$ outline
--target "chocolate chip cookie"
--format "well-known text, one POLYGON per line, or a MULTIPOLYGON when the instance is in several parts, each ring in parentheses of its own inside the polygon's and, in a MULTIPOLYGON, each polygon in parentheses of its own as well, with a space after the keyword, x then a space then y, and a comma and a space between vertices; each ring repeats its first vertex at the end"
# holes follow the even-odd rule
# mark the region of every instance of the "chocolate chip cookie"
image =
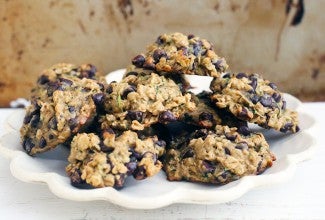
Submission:
POLYGON ((91 65, 84 65, 77 67, 71 64, 58 64, 44 71, 37 81, 37 86, 32 90, 31 105, 27 107, 23 125, 20 131, 23 148, 28 154, 32 155, 49 150, 69 140, 73 135, 87 127, 93 120, 96 115, 96 103, 101 103, 104 92, 104 83, 94 79, 95 75, 95 67, 91 65))
POLYGON ((164 124, 176 121, 183 114, 188 111, 193 111, 195 108, 195 104, 191 99, 191 95, 187 93, 183 94, 177 84, 172 80, 153 72, 150 74, 145 74, 129 75, 123 78, 121 82, 112 82, 107 90, 107 94, 104 103, 107 114, 102 119, 102 129, 109 128, 123 130, 142 130, 146 127, 159 122, 164 124))
POLYGON ((168 180, 173 181, 177 181, 184 180, 194 182, 210 183, 220 185, 236 180, 247 175, 254 175, 262 173, 267 168, 272 166, 272 163, 275 159, 274 155, 270 152, 269 147, 264 137, 261 133, 252 133, 246 136, 237 132, 236 129, 217 125, 214 131, 205 129, 198 130, 192 133, 189 138, 181 143, 175 148, 168 151, 166 155, 166 160, 164 166, 168 180))
POLYGON ((236 117, 242 120, 257 124, 262 127, 267 128, 271 128, 283 132, 295 132, 299 131, 298 122, 298 112, 286 108, 286 102, 283 98, 283 94, 278 90, 277 86, 269 81, 264 79, 259 74, 251 74, 239 73, 237 74, 226 74, 222 77, 213 79, 210 87, 214 94, 211 97, 217 107, 226 109, 236 117))
POLYGON ((86 183, 94 187, 102 187, 109 186, 119 188, 123 187, 126 178, 132 175, 135 179, 140 180, 150 177, 158 173, 162 167, 162 163, 157 159, 165 152, 165 142, 159 140, 156 136, 143 139, 139 139, 138 135, 134 132, 130 131, 125 131, 118 137, 111 129, 103 131, 101 138, 93 133, 80 133, 73 138, 71 145, 71 152, 69 158, 68 157, 69 164, 66 168, 66 171, 71 180, 72 184, 77 185, 84 183, 86 183))
POLYGON ((186 36, 186 35, 179 33, 173 33, 171 34, 165 34, 161 35, 157 38, 156 42, 148 46, 145 53, 135 56, 132 60, 132 64, 137 67, 151 70, 155 70, 158 72, 162 72, 173 73, 202 75, 215 77, 219 77, 221 73, 225 72, 228 66, 224 58, 219 57, 215 52, 211 43, 204 39, 191 35, 186 36))

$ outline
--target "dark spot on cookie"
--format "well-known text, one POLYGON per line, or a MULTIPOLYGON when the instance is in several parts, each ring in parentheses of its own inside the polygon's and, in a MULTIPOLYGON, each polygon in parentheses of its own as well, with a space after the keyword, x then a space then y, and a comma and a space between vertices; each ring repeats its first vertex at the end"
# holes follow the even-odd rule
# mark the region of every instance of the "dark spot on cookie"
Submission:
POLYGON ((292 129, 293 125, 293 123, 289 122, 290 123, 286 123, 280 130, 280 131, 285 133, 286 132, 292 129))
POLYGON ((131 156, 137 159, 137 160, 141 160, 143 155, 141 153, 137 152, 136 152, 134 148, 129 148, 129 152, 131 152, 131 156))
POLYGON ((272 89, 276 90, 277 88, 276 84, 274 83, 269 83, 269 85, 272 89))
POLYGON ((98 93, 93 95, 92 94, 92 98, 95 104, 98 105, 102 105, 104 101, 105 94, 103 93, 98 93))
POLYGON ((226 147, 224 148, 225 154, 230 155, 231 155, 231 154, 230 150, 226 147))
POLYGON ((183 154, 182 159, 189 158, 194 156, 194 153, 192 149, 190 148, 183 154))
POLYGON ((161 49, 156 49, 153 53, 153 57, 155 61, 155 62, 159 62, 160 58, 165 57, 167 57, 167 55, 165 51, 161 49))
POLYGON ((243 135, 246 136, 250 135, 251 132, 248 126, 241 126, 238 128, 238 132, 243 135))
POLYGON ((260 99, 260 103, 265 107, 271 107, 272 105, 272 98, 269 96, 264 95, 264 97, 263 95, 260 99))
POLYGON ((47 143, 47 142, 44 137, 41 137, 39 144, 40 148, 42 148, 46 147, 47 143))
POLYGON ((221 72, 225 71, 225 68, 223 64, 223 60, 219 59, 221 60, 216 60, 218 61, 212 64, 215 66, 216 70, 221 72))
POLYGON ((31 138, 27 138, 23 141, 22 146, 23 144, 23 149, 28 153, 30 153, 32 149, 35 145, 32 140, 31 138))
POLYGON ((233 134, 229 132, 225 133, 226 138, 231 141, 235 141, 237 137, 237 135, 235 134, 233 134))
POLYGON ((152 62, 147 61, 147 63, 146 61, 143 65, 143 68, 151 70, 155 70, 156 68, 155 64, 152 62))
POLYGON ((47 83, 47 92, 48 96, 52 96, 54 92, 54 91, 58 90, 62 90, 60 83, 57 81, 53 82, 51 82, 47 83))
POLYGON ((73 83, 74 82, 70 80, 65 78, 59 78, 59 81, 66 86, 71 86, 73 83))
POLYGON ((157 44, 160 45, 164 43, 165 42, 163 38, 161 37, 163 36, 158 36, 157 40, 156 41, 157 44))
POLYGON ((154 143, 160 147, 166 147, 166 142, 163 140, 159 140, 154 143))
POLYGON ((132 60, 132 64, 136 66, 137 67, 142 67, 144 65, 145 61, 145 57, 142 55, 139 55, 135 56, 132 60))
POLYGON ((140 111, 131 111, 131 110, 127 112, 126 118, 130 120, 135 120, 139 122, 142 122, 144 117, 144 113, 140 111))
POLYGON ((204 160, 203 159, 202 164, 204 167, 206 171, 207 172, 209 173, 213 173, 215 169, 216 168, 214 164, 213 165, 210 161, 204 160))
POLYGON ((191 34, 190 33, 187 37, 189 40, 195 37, 195 35, 191 34))
POLYGON ((140 166, 136 168, 133 174, 133 177, 137 180, 141 180, 146 178, 146 171, 144 166, 140 166))
POLYGON ((128 171, 127 170, 127 175, 132 175, 136 169, 137 167, 137 162, 127 162, 125 166, 127 167, 128 171))
POLYGON ((37 83, 41 85, 43 85, 49 82, 49 80, 48 76, 44 75, 41 75, 38 79, 37 83))
POLYGON ((230 78, 230 73, 227 73, 223 75, 222 78, 230 78))
POLYGON ((75 133, 77 130, 77 128, 79 124, 78 123, 78 119, 76 118, 71 118, 68 122, 68 124, 70 128, 71 132, 75 133))
POLYGON ((94 65, 90 64, 88 64, 83 66, 82 66, 80 70, 80 78, 87 78, 91 79, 95 77, 97 70, 97 69, 94 65))
POLYGON ((273 93, 272 97, 275 101, 275 102, 279 103, 281 99, 281 94, 279 93, 273 93))
POLYGON ((238 113, 238 116, 242 118, 248 118, 248 112, 246 108, 244 107, 243 107, 241 112, 238 113))
POLYGON ((248 148, 248 144, 245 142, 242 142, 238 143, 235 147, 236 149, 243 150, 247 150, 248 148))
POLYGON ((55 130, 57 130, 57 121, 55 116, 51 118, 48 124, 48 128, 55 130))
POLYGON ((240 79, 246 77, 247 79, 247 74, 242 72, 240 74, 239 72, 236 76, 237 79, 240 79))
MULTIPOLYGON (((196 42, 198 43, 193 44, 193 53, 195 56, 199 56, 198 55, 202 49, 202 42, 200 41, 196 42)), ((218 63, 218 60, 215 65, 219 65, 220 64, 216 64, 218 63)), ((216 68, 217 70, 217 67, 216 68)))
POLYGON ((250 84, 253 90, 255 91, 257 86, 257 78, 253 77, 251 79, 251 83, 250 84))
POLYGON ((121 96, 122 99, 126 99, 128 94, 132 92, 136 92, 136 87, 132 85, 129 85, 123 92, 121 96))
POLYGON ((250 98, 253 104, 257 104, 255 103, 259 102, 260 97, 254 94, 251 98, 250 98))
POLYGON ((36 114, 37 115, 33 115, 30 122, 30 126, 33 128, 36 128, 38 124, 40 121, 40 115, 36 114))
POLYGON ((110 146, 106 146, 104 143, 100 143, 100 147, 101 151, 102 151, 106 153, 110 153, 114 151, 114 148, 110 146))
POLYGON ((109 94, 111 94, 113 91, 112 85, 108 85, 107 90, 106 88, 106 93, 109 94))
POLYGON ((172 122, 177 120, 177 119, 171 111, 168 110, 163 112, 159 115, 158 120, 159 122, 164 124, 167 123, 172 122))
POLYGON ((69 106, 68 109, 70 113, 74 113, 75 111, 75 107, 73 106, 69 106))

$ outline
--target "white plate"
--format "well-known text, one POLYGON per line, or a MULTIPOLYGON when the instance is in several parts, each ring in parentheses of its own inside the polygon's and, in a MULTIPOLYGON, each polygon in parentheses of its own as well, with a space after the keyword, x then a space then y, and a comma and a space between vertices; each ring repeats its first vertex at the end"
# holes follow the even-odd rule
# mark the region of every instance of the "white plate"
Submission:
MULTIPOLYGON (((18 110, 8 118, 5 127, 8 131, 1 139, 0 153, 5 156, 11 159, 10 166, 11 171, 14 176, 22 181, 34 183, 45 183, 53 193, 59 197, 71 200, 80 201, 106 200, 110 202, 124 207, 138 209, 151 209, 165 206, 176 203, 213 204, 228 202, 237 199, 250 190, 257 187, 276 184, 287 181, 295 172, 297 163, 310 158, 313 154, 315 150, 315 139, 312 134, 313 129, 317 126, 314 117, 306 112, 299 100, 289 94, 285 94, 288 107, 297 110, 299 113, 301 132, 289 136, 278 132, 256 128, 264 133, 270 145, 271 149, 276 155, 277 159, 272 167, 262 174, 257 176, 247 176, 236 181, 222 186, 213 186, 201 184, 184 182, 168 182, 164 173, 162 172, 155 176, 141 181, 137 181, 130 177, 126 180, 126 185, 123 189, 119 190, 110 187, 95 189, 79 189, 70 185, 70 181, 65 173, 66 159, 69 153, 67 148, 63 146, 59 146, 53 151, 44 153, 36 157, 28 156, 22 149, 19 138, 19 129, 22 123, 24 115, 24 110, 18 110)), ((193 85, 197 85, 195 92, 198 92, 203 89, 208 89, 210 79, 205 77, 188 76, 193 85)), ((107 77, 107 81, 119 80, 125 70, 119 70, 111 73, 107 77)))

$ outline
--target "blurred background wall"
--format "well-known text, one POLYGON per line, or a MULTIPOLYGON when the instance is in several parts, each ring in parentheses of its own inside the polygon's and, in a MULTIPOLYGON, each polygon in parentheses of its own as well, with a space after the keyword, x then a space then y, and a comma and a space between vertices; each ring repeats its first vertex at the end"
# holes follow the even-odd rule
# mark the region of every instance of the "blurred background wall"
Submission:
POLYGON ((268 79, 277 83, 282 90, 297 96, 301 99, 310 101, 317 100, 325 101, 325 27, 325 18, 324 14, 325 0, 312 1, 294 0, 186 0, 116 0, 112 1, 100 0, 0 0, 0 107, 8 106, 10 101, 19 97, 28 97, 31 87, 42 70, 58 62, 69 62, 77 64, 86 63, 91 63, 95 65, 104 73, 127 66, 135 55, 144 50, 147 44, 153 42, 161 33, 182 32, 186 34, 191 33, 211 41, 218 54, 225 57, 230 67, 230 71, 258 72, 263 74, 268 79))

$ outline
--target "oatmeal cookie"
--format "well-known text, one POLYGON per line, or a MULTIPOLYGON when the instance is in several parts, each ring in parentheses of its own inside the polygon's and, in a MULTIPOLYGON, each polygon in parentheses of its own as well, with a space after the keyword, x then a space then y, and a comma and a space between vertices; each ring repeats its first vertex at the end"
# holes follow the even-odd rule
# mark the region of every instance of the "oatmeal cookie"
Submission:
POLYGON ((239 73, 237 74, 226 74, 222 77, 213 79, 210 87, 214 94, 211 97, 217 107, 226 109, 236 117, 242 120, 257 124, 262 127, 267 128, 271 128, 283 132, 295 132, 299 131, 298 122, 298 112, 286 108, 286 102, 283 98, 283 94, 278 89, 276 85, 264 79, 259 74, 251 74, 239 73))
POLYGON ((95 73, 92 65, 84 65, 80 67, 76 67, 70 64, 60 64, 54 66, 47 70, 38 78, 37 85, 32 91, 31 104, 27 109, 22 128, 20 129, 22 143, 24 150, 31 155, 49 150, 60 144, 64 143, 70 139, 72 135, 86 128, 93 120, 96 115, 96 105, 103 101, 104 84, 94 79, 95 73))
POLYGON ((133 175, 134 179, 141 180, 150 177, 158 173, 162 169, 162 164, 157 158, 164 153, 165 147, 165 143, 159 140, 156 136, 143 139, 139 139, 137 133, 130 131, 125 131, 119 137, 111 130, 107 130, 102 132, 102 138, 92 133, 80 133, 73 138, 71 145, 71 152, 68 158, 69 164, 66 168, 66 172, 70 178, 73 185, 78 185, 84 183, 86 183, 94 187, 105 187, 107 186, 119 188, 123 187, 126 177, 133 175))
POLYGON ((225 59, 218 56, 213 49, 212 44, 206 40, 192 35, 186 35, 179 33, 174 33, 170 34, 164 34, 158 37, 155 43, 149 45, 145 53, 135 56, 132 61, 132 64, 137 67, 152 70, 160 72, 202 75, 215 77, 219 77, 228 67, 225 59))
POLYGON ((168 151, 166 155, 166 159, 164 167, 168 180, 173 181, 177 181, 184 180, 194 182, 210 183, 220 185, 236 180, 247 175, 254 175, 259 174, 272 165, 272 163, 275 159, 274 155, 270 152, 269 147, 264 137, 261 133, 252 133, 246 136, 237 132, 236 129, 217 125, 215 131, 204 129, 198 130, 192 133, 189 138, 181 143, 175 148, 168 151))
POLYGON ((120 83, 113 82, 110 84, 104 103, 107 114, 102 119, 102 128, 104 129, 108 127, 121 130, 142 130, 146 127, 159 122, 166 124, 170 122, 175 121, 183 114, 188 111, 193 111, 195 108, 195 103, 191 101, 191 94, 183 94, 177 85, 174 81, 154 73, 149 74, 127 75, 120 83))
POLYGON ((204 91, 196 95, 192 94, 192 100, 196 103, 196 107, 194 111, 185 113, 181 120, 186 123, 190 124, 195 125, 202 128, 213 129, 217 125, 226 125, 230 127, 242 127, 245 126, 246 128, 248 123, 233 116, 223 109, 217 108, 211 100, 211 92, 204 91))

